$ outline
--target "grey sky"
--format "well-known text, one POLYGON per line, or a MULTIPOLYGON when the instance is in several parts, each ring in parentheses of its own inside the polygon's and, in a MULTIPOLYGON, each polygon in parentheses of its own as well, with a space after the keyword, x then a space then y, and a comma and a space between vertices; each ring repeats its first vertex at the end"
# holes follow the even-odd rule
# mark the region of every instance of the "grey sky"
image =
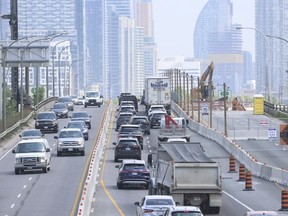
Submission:
MULTIPOLYGON (((154 30, 155 38, 158 48, 158 57, 183 55, 187 57, 189 56, 193 56, 193 36, 195 24, 199 14, 204 6, 209 0, 152 0, 153 2, 154 30)), ((255 27, 255 0, 231 0, 233 3, 233 23, 240 24, 245 27, 255 27)), ((254 59, 254 53, 255 31, 251 30, 243 30, 243 49, 251 52, 254 59)))

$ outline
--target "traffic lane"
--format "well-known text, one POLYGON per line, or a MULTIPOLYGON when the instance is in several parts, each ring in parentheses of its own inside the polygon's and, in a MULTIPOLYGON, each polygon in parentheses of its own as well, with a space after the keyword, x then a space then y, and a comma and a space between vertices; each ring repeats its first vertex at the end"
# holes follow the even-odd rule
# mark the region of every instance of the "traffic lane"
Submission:
POLYGON ((287 162, 288 154, 288 147, 285 145, 280 145, 274 142, 260 140, 256 140, 254 141, 237 141, 237 144, 241 146, 246 151, 254 157, 261 163, 265 163, 270 166, 281 168, 288 169, 288 160, 287 162))
MULTIPOLYGON (((138 187, 129 187, 119 190, 116 185, 117 175, 117 171, 118 169, 114 166, 120 164, 120 162, 114 162, 114 146, 111 144, 116 141, 118 137, 118 133, 115 130, 115 123, 114 121, 112 128, 110 140, 109 144, 105 150, 103 157, 103 162, 101 167, 99 171, 99 176, 98 183, 96 187, 95 195, 94 200, 95 200, 92 204, 92 210, 91 215, 98 215, 100 211, 102 216, 119 215, 135 215, 136 209, 134 202, 139 201, 143 196, 148 195, 148 190, 138 187)), ((143 160, 146 160, 148 151, 147 146, 147 135, 144 138, 144 148, 141 156, 143 160)))
MULTIPOLYGON (((66 215, 70 213, 80 181, 87 156, 84 157, 80 156, 69 156, 62 158, 58 158, 55 153, 55 145, 52 151, 51 171, 46 174, 42 174, 41 172, 29 172, 25 174, 17 176, 14 175, 14 155, 9 154, 0 161, 0 170, 6 171, 1 167, 5 164, 10 164, 11 174, 10 176, 2 176, 1 186, 12 189, 11 187, 17 188, 14 193, 11 189, 7 194, 7 201, 1 202, 5 199, 1 199, 0 209, 8 209, 7 212, 11 215, 35 215, 39 215, 39 211, 44 213, 42 215, 66 215), (3 203, 7 203, 8 208, 5 206, 2 208, 3 203), (19 184, 15 184, 16 177, 19 181, 19 184), (6 184, 11 184, 10 187, 6 184)), ((89 151, 96 134, 96 132, 92 134, 91 138, 88 142, 86 141, 87 152, 89 151)), ((97 109, 97 113, 94 118, 94 122, 98 125, 100 121, 102 112, 97 109)), ((50 143, 53 143, 55 134, 45 134, 46 137, 50 143)), ((60 128, 67 124, 68 119, 60 119, 59 124, 60 128)), ((95 110, 89 110, 94 115, 95 110)), ((93 128, 97 131, 97 126, 93 128)))

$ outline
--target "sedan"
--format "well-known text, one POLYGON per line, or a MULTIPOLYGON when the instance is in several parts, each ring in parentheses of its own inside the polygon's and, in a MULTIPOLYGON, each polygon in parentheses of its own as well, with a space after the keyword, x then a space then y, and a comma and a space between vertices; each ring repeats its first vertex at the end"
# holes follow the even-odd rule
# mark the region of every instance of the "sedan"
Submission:
POLYGON ((172 206, 168 208, 164 214, 164 216, 203 216, 202 212, 201 211, 198 207, 194 206, 172 206))
POLYGON ((58 118, 68 118, 68 108, 66 104, 64 103, 55 103, 52 108, 52 111, 56 114, 58 118))
POLYGON ((176 206, 176 204, 174 201, 172 196, 164 195, 147 195, 142 198, 140 202, 136 202, 134 203, 136 206, 136 215, 139 216, 163 216, 165 212, 168 208, 172 206, 176 206))

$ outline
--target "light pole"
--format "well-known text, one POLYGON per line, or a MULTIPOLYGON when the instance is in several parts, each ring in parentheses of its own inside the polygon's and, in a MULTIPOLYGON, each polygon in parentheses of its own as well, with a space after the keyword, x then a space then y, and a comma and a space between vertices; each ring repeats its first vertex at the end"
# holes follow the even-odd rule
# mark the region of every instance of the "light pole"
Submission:
POLYGON ((259 33, 265 39, 267 48, 266 59, 266 88, 265 88, 267 96, 266 94, 266 98, 267 97, 269 104, 270 102, 270 89, 271 85, 270 80, 271 72, 270 68, 271 68, 271 63, 270 61, 272 57, 271 54, 271 47, 269 41, 267 37, 263 32, 256 28, 250 27, 241 27, 239 26, 235 28, 239 30, 246 29, 250 29, 255 31, 259 33), (269 65, 270 63, 270 66, 269 65))
POLYGON ((65 46, 67 47, 63 47, 62 49, 58 54, 58 94, 60 98, 61 96, 61 74, 60 70, 61 68, 60 69, 61 60, 60 62, 61 58, 61 53, 69 47, 70 46, 65 46))
POLYGON ((84 59, 79 59, 72 61, 72 62, 69 66, 69 70, 68 70, 69 72, 69 76, 68 81, 69 79, 68 88, 68 94, 70 94, 70 86, 71 82, 70 84, 71 73, 71 69, 72 65, 79 61, 85 60, 87 58, 82 58, 84 59))
POLYGON ((55 80, 54 65, 54 52, 57 45, 68 41, 69 40, 63 40, 55 44, 53 48, 52 49, 52 85, 53 97, 55 97, 55 85, 54 80, 55 80))
MULTIPOLYGON (((67 61, 69 57, 71 57, 72 54, 68 55, 67 56, 65 59, 64 74, 64 91, 63 91, 65 95, 70 95, 70 93, 67 88, 67 82, 66 81, 67 77, 66 74, 67 76, 66 65, 67 61)), ((71 77, 68 77, 68 81, 70 78, 71 77)))

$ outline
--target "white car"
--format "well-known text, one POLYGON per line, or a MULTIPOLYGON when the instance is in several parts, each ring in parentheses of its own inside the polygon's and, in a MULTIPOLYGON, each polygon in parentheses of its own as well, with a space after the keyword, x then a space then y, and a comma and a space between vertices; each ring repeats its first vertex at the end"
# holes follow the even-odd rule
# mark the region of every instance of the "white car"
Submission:
POLYGON ((37 139, 42 138, 44 137, 44 133, 43 135, 42 132, 38 129, 27 129, 23 131, 19 136, 20 138, 24 140, 25 139, 37 139))
POLYGON ((163 215, 166 210, 171 206, 176 206, 176 204, 174 201, 172 196, 166 195, 147 195, 142 198, 140 202, 136 202, 134 203, 136 206, 136 215, 138 216, 163 215))
POLYGON ((64 153, 79 153, 83 156, 85 155, 85 151, 84 138, 82 131, 78 128, 65 128, 60 131, 59 138, 58 136, 54 136, 54 139, 57 139, 57 156, 61 156, 64 153))
POLYGON ((172 206, 167 209, 163 216, 204 216, 199 208, 194 206, 172 206))
POLYGON ((166 112, 166 110, 164 106, 162 105, 151 105, 151 106, 148 111, 148 117, 152 112, 157 111, 161 111, 166 112))
POLYGON ((17 147, 11 151, 15 154, 15 174, 17 175, 21 172, 26 170, 30 171, 31 170, 41 170, 45 173, 50 170, 51 158, 51 149, 49 144, 47 140, 43 138, 39 138, 41 139, 26 139, 21 141, 17 143, 17 147))

